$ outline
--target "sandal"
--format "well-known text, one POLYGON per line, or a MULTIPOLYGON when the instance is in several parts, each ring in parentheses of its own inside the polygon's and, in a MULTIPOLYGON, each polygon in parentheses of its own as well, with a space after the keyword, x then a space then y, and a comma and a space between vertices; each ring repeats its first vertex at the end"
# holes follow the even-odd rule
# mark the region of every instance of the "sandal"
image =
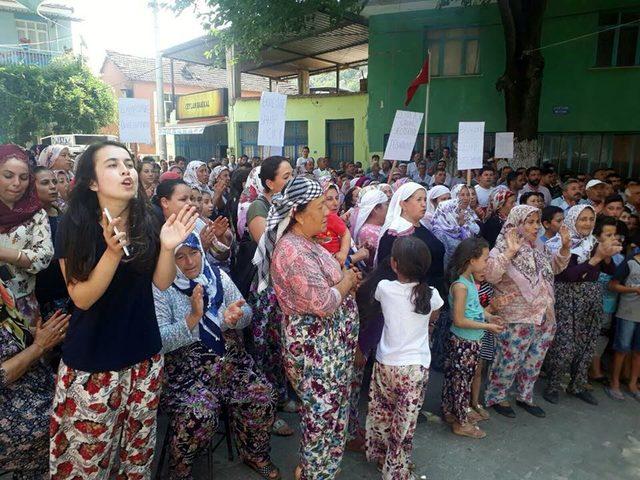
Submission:
POLYGON ((473 409, 469 409, 467 413, 467 417, 469 422, 474 424, 479 422, 481 421, 488 420, 488 416, 487 418, 483 417, 480 413, 473 409))
POLYGON ((481 416, 483 420, 488 420, 490 417, 490 415, 488 411, 483 408, 483 406, 479 405, 473 408, 480 416, 481 416))
POLYGON ((247 459, 243 459, 243 463, 257 473, 266 480, 280 480, 282 477, 280 472, 278 468, 269 460, 268 460, 266 464, 262 466, 258 466, 257 463, 251 461, 247 459), (276 472, 276 477, 271 475, 276 472))
POLYGON ((287 437, 292 436, 294 432, 292 428, 288 425, 286 421, 278 417, 274 422, 271 429, 271 433, 278 436, 287 437))
POLYGON ((279 410, 280 410, 286 413, 298 413, 300 409, 300 404, 294 400, 289 400, 280 405, 279 410))
POLYGON ((452 432, 457 435, 471 438, 480 439, 486 437, 486 432, 482 431, 480 428, 475 425, 469 423, 464 425, 461 425, 455 422, 452 427, 452 432))
POLYGON ((302 475, 302 467, 299 465, 297 465, 294 470, 294 479, 296 480, 300 480, 302 475))

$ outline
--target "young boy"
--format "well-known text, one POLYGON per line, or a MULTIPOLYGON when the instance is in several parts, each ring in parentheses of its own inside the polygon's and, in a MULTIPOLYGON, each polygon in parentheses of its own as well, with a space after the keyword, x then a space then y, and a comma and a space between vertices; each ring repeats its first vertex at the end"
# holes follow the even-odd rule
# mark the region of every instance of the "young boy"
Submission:
POLYGON ((564 212, 561 207, 553 206, 548 206, 542 209, 541 220, 542 227, 544 228, 544 233, 539 239, 544 243, 545 243, 559 232, 564 220, 564 212))
POLYGON ((640 373, 640 253, 636 253, 620 264, 609 284, 609 289, 620 294, 620 298, 616 315, 616 328, 613 347, 614 353, 610 387, 604 390, 612 399, 621 400, 625 398, 620 388, 620 377, 625 357, 629 354, 632 356, 631 367, 631 372, 628 385, 629 392, 634 399, 640 402, 640 392, 637 384, 640 373))

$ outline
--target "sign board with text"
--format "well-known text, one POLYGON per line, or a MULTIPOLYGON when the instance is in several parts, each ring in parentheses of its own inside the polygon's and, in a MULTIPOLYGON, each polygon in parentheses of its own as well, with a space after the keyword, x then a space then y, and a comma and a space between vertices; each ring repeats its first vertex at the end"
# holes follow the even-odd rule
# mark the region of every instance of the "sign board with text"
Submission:
POLYGON ((509 159, 513 158, 514 142, 514 132, 497 132, 495 139, 495 147, 494 158, 498 158, 509 159))
POLYGON ((484 134, 485 122, 459 122, 457 153, 458 170, 467 170, 481 168, 483 164, 484 134))
POLYGON ((119 138, 121 142, 128 143, 136 143, 151 144, 151 123, 150 102, 146 99, 124 98, 118 98, 119 122, 119 138))
POLYGON ((420 112, 407 111, 397 110, 394 119, 392 127, 383 158, 384 160, 410 161, 413 151, 418 133, 424 114, 420 112))
POLYGON ((257 144, 261 146, 284 147, 285 122, 285 116, 287 95, 273 92, 262 92, 260 103, 260 109, 257 144))
POLYGON ((177 96, 176 118, 180 120, 222 116, 228 115, 228 90, 225 88, 177 96))

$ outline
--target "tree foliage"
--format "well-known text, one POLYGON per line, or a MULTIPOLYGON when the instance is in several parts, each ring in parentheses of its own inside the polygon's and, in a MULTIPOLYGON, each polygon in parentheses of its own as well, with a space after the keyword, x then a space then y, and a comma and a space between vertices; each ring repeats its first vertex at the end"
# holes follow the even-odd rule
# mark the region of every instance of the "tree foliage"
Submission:
POLYGON ((237 47, 236 56, 240 58, 255 58, 262 48, 277 39, 300 35, 311 29, 315 15, 319 12, 325 13, 334 25, 347 15, 360 13, 365 2, 361 0, 176 0, 163 2, 163 6, 168 7, 178 12, 192 8, 202 21, 204 27, 220 40, 220 47, 233 45, 237 47))
POLYGON ((0 138, 4 141, 10 141, 21 144, 31 141, 37 141, 37 137, 54 134, 79 133, 96 133, 103 127, 115 121, 116 106, 113 94, 109 86, 96 77, 80 59, 72 56, 60 56, 44 67, 23 64, 0 66, 0 138))

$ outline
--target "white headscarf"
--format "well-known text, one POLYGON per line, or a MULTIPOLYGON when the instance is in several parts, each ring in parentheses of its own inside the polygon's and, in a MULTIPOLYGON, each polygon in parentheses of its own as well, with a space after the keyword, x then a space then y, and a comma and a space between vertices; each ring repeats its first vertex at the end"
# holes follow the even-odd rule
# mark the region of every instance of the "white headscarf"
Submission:
POLYGON ((218 176, 225 170, 229 171, 229 168, 223 165, 219 165, 214 168, 211 173, 209 179, 209 184, 213 186, 217 180, 218 176))
POLYGON ((365 194, 361 196, 358 207, 358 212, 353 229, 353 240, 356 241, 359 232, 377 205, 385 203, 389 201, 387 195, 383 192, 374 188, 365 192, 365 194))
MULTIPOLYGON (((583 263, 591 258, 591 253, 597 242, 597 240, 591 231, 587 236, 581 234, 577 231, 576 224, 579 215, 587 208, 591 209, 595 216, 595 211, 592 206, 584 204, 572 206, 567 212, 564 220, 564 224, 569 230, 571 241, 571 254, 577 255, 578 264, 583 263)), ((554 253, 558 251, 562 248, 562 240, 560 234, 558 233, 546 242, 547 247, 554 253)))
POLYGON ((195 160, 188 163, 183 176, 183 181, 192 187, 197 187, 201 189, 207 186, 202 184, 198 179, 197 175, 197 171, 201 166, 206 165, 204 162, 195 160))
POLYGON ((435 214, 436 207, 433 203, 436 199, 442 196, 448 194, 452 194, 449 188, 443 185, 437 185, 428 190, 426 201, 427 199, 426 212, 423 221, 429 224, 433 218, 434 212, 435 214))

